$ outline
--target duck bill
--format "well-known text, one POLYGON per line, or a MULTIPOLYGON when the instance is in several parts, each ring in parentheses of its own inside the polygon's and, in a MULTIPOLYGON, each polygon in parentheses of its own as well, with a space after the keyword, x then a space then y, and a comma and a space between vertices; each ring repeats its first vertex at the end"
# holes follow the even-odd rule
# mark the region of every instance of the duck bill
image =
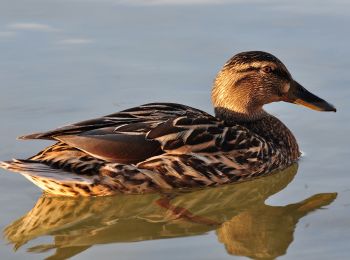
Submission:
POLYGON ((332 105, 326 101, 318 97, 307 90, 297 82, 293 81, 290 86, 290 88, 288 92, 283 100, 287 102, 288 102, 304 106, 314 110, 321 111, 331 111, 336 112, 336 108, 332 105))

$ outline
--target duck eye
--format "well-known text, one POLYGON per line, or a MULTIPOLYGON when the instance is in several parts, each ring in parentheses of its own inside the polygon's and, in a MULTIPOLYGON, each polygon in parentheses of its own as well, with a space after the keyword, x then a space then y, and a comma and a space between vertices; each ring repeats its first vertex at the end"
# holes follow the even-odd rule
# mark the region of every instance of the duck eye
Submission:
POLYGON ((269 66, 264 66, 263 68, 262 66, 262 71, 266 73, 271 73, 272 72, 272 68, 269 66))

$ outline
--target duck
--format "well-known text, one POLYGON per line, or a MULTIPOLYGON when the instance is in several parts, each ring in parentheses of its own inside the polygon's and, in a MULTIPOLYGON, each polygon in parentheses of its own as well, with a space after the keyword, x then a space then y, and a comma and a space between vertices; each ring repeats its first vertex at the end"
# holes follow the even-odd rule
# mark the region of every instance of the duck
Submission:
POLYGON ((166 192, 215 186, 244 181, 269 174, 288 167, 298 160, 301 154, 296 139, 288 127, 277 118, 263 109, 265 104, 282 101, 297 104, 318 111, 337 111, 334 106, 310 92, 294 80, 287 68, 278 58, 269 53, 261 51, 247 51, 236 54, 225 63, 214 80, 211 95, 214 111, 213 115, 190 106, 174 103, 149 103, 104 116, 64 126, 50 131, 31 134, 19 137, 19 139, 42 139, 56 142, 28 159, 16 159, 1 162, 0 167, 19 173, 41 188, 46 194, 62 196, 105 196, 119 193, 138 194, 154 192, 166 192))

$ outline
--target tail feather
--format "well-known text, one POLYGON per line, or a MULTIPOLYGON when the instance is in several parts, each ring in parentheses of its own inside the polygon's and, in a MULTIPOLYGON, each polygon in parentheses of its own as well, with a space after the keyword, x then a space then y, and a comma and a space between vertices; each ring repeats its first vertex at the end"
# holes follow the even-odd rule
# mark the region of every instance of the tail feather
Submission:
POLYGON ((74 196, 83 195, 87 196, 95 194, 91 194, 91 187, 96 183, 96 177, 93 177, 85 175, 80 175, 60 169, 56 169, 42 163, 34 161, 28 160, 19 160, 15 159, 11 161, 6 161, 0 162, 0 167, 11 171, 20 173, 26 178, 45 191, 45 192, 57 195, 74 196))
POLYGON ((12 171, 20 173, 26 177, 30 176, 30 177, 46 179, 46 180, 59 181, 67 183, 72 182, 72 183, 87 184, 92 184, 94 180, 88 176, 80 176, 64 170, 52 168, 51 166, 39 162, 28 160, 22 160, 14 159, 11 161, 6 161, 0 162, 0 167, 12 171))
POLYGON ((20 136, 17 137, 18 140, 23 140, 40 139, 53 140, 55 139, 49 136, 46 136, 42 133, 33 133, 31 134, 20 136))

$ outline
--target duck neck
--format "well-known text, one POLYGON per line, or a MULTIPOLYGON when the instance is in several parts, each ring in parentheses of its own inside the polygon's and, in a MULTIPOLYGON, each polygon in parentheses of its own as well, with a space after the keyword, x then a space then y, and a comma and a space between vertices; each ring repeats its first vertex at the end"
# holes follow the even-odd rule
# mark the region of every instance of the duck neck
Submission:
POLYGON ((223 107, 215 107, 215 115, 216 117, 221 119, 228 123, 233 122, 237 123, 238 122, 251 122, 259 120, 264 118, 265 117, 269 116, 269 114, 261 108, 262 109, 257 109, 252 112, 248 110, 243 110, 231 109, 223 107))

